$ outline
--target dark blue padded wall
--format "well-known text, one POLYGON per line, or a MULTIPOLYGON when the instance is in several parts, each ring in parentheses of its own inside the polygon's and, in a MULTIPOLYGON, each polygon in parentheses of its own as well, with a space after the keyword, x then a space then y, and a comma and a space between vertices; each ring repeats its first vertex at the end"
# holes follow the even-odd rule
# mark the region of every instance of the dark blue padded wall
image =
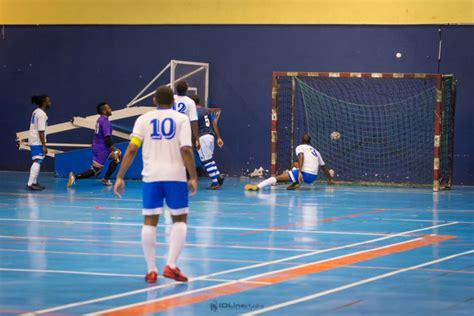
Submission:
MULTIPOLYGON (((211 102, 225 109, 219 125, 227 146, 222 150, 217 150, 217 160, 223 172, 238 176, 243 171, 261 166, 268 168, 270 163, 271 71, 352 71, 375 72, 438 72, 438 27, 432 26, 60 26, 5 27, 5 37, 0 40, 0 76, 2 113, 0 131, 3 136, 0 143, 8 154, 0 156, 0 170, 27 170, 29 166, 29 154, 15 151, 14 132, 28 127, 28 120, 33 107, 29 103, 29 96, 36 93, 50 93, 54 103, 49 115, 51 124, 66 120, 75 115, 92 115, 96 103, 105 99, 117 108, 123 106, 171 59, 191 60, 209 62, 211 66, 210 83, 211 102), (399 59, 394 57, 400 51, 404 56, 399 59)), ((474 27, 443 27, 443 56, 441 72, 452 72, 459 78, 457 112, 455 182, 474 184, 474 151, 472 139, 474 128, 468 122, 474 115, 470 100, 474 98, 473 62, 474 58, 474 27)), ((84 141, 84 132, 71 132, 63 137, 50 137, 55 141, 84 141)))

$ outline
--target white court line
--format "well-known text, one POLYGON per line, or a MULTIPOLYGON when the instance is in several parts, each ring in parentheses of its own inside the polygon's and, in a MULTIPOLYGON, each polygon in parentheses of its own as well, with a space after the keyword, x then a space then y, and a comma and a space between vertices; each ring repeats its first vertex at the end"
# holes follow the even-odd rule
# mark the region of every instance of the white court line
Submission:
MULTIPOLYGON (((328 231, 302 230, 280 229, 277 230, 265 228, 232 227, 225 227, 202 226, 188 225, 188 228, 193 229, 223 230, 240 231, 253 231, 276 232, 291 232, 300 233, 323 234, 350 235, 373 236, 387 236, 391 234, 376 233, 354 232, 328 231)), ((142 223, 120 222, 104 222, 84 221, 62 220, 52 220, 30 219, 25 218, 21 219, 17 218, 0 218, 0 221, 28 222, 41 222, 50 223, 73 224, 101 225, 118 226, 127 226, 140 227, 144 225, 142 223)), ((171 227, 171 225, 160 225, 160 227, 171 227)))
POLYGON ((0 268, 0 271, 21 272, 44 273, 67 274, 80 275, 97 276, 101 276, 124 277, 132 277, 137 278, 137 277, 141 278, 145 277, 143 275, 131 274, 118 274, 112 273, 90 272, 75 271, 65 270, 50 270, 30 269, 26 269, 6 268, 0 268))
MULTIPOLYGON (((35 240, 42 240, 46 241, 51 240, 57 241, 80 242, 102 243, 119 244, 126 244, 141 245, 141 241, 134 241, 112 240, 106 241, 98 239, 90 239, 70 238, 52 237, 30 236, 3 235, 2 235, 0 235, 0 238, 6 239, 35 240)), ((186 246, 194 247, 199 248, 223 248, 254 250, 279 251, 297 252, 301 252, 314 251, 314 249, 294 248, 261 247, 253 246, 227 245, 200 244, 187 243, 186 242, 186 246)), ((170 243, 156 242, 156 245, 161 245, 168 246, 170 243)))
POLYGON ((256 278, 260 278, 265 276, 274 274, 279 273, 283 273, 286 271, 300 268, 311 265, 318 264, 355 255, 387 248, 408 243, 420 240, 423 238, 417 238, 410 240, 375 248, 347 254, 304 264, 303 264, 288 268, 271 271, 269 271, 259 274, 236 280, 223 284, 219 284, 207 287, 163 297, 149 301, 140 302, 117 307, 105 310, 98 311, 88 315, 93 315, 112 312, 126 308, 130 308, 146 304, 153 303, 173 298, 196 293, 205 291, 221 287, 238 283, 242 283, 256 278))
POLYGON ((474 250, 470 250, 465 252, 456 254, 413 266, 404 268, 377 276, 369 278, 359 281, 348 284, 328 290, 315 293, 301 298, 270 306, 269 307, 247 313, 240 315, 245 316, 256 315, 269 312, 278 309, 310 300, 341 291, 361 285, 382 279, 390 277, 395 275, 409 271, 415 270, 420 268, 456 258, 462 256, 472 254, 474 253, 474 250))
MULTIPOLYGON (((409 219, 399 219, 381 218, 375 218, 374 220, 393 221, 412 222, 424 222, 431 223, 435 222, 439 223, 450 222, 447 220, 427 220, 409 219)), ((474 224, 474 221, 458 221, 458 223, 463 224, 474 224)))
MULTIPOLYGON (((399 233, 388 236, 365 241, 332 248, 325 249, 300 255, 285 258, 237 268, 222 271, 190 279, 188 283, 216 276, 262 267, 282 262, 289 261, 317 254, 325 253, 359 246, 406 235, 417 232, 424 231, 446 226, 456 225, 458 222, 453 222, 445 224, 433 226, 399 233)), ((71 308, 119 298, 125 297, 166 287, 172 284, 165 284, 157 286, 142 289, 103 297, 64 305, 58 306, 37 311, 28 315, 31 315, 48 313, 71 308)), ((189 292, 184 292, 181 294, 189 294, 189 292)))
MULTIPOLYGON (((229 282, 233 282, 238 280, 222 279, 211 278, 207 278, 202 281, 209 281, 222 282, 224 283, 229 282)), ((269 282, 251 281, 242 281, 241 283, 255 284, 264 285, 270 285, 273 284, 269 282)))

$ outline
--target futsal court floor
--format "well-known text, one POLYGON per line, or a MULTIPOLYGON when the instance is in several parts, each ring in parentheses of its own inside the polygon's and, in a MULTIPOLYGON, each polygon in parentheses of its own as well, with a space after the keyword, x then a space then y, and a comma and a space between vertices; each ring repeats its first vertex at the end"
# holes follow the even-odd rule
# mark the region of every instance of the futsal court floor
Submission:
MULTIPOLYGON (((51 174, 40 174, 40 182, 48 188, 41 192, 27 192, 24 187, 28 174, 0 172, 0 314, 39 314, 62 315, 85 314, 126 315, 152 314, 169 315, 474 315, 474 187, 456 187, 451 191, 435 193, 428 189, 364 187, 354 186, 326 186, 323 182, 297 191, 286 191, 283 185, 259 192, 243 192, 243 186, 249 179, 227 179, 221 191, 206 191, 207 179, 199 180, 200 192, 191 200, 187 244, 178 263, 182 271, 190 277, 189 283, 178 283, 161 277, 156 285, 148 285, 143 281, 146 268, 140 242, 141 222, 141 181, 127 181, 125 194, 121 200, 114 197, 112 190, 103 186, 96 180, 79 181, 72 190, 65 189, 66 179, 54 179, 51 174)), ((160 218, 157 240, 157 262, 160 270, 165 266, 170 217, 160 218)))

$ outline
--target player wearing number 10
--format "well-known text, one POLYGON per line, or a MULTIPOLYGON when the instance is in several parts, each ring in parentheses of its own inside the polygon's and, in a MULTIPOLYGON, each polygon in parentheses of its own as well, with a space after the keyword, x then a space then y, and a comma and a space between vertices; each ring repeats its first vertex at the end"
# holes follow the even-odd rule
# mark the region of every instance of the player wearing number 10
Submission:
POLYGON ((124 176, 132 162, 140 146, 142 146, 143 168, 142 172, 143 180, 143 207, 144 223, 141 234, 142 245, 148 269, 145 279, 148 283, 155 283, 157 279, 157 268, 155 264, 156 228, 160 215, 163 211, 164 200, 170 210, 173 222, 170 235, 170 243, 168 260, 163 272, 163 276, 179 281, 188 281, 187 277, 182 274, 176 263, 184 245, 187 231, 188 197, 188 185, 191 191, 191 195, 195 195, 197 188, 197 179, 192 148, 190 123, 187 116, 171 109, 173 101, 173 92, 169 87, 161 86, 156 91, 154 98, 157 109, 143 114, 136 120, 131 137, 131 140, 124 157, 115 183, 114 192, 118 197, 124 189, 124 176), (186 169, 189 174, 189 182, 186 181, 186 169))
POLYGON ((244 190, 251 191, 257 191, 267 186, 276 184, 278 182, 291 182, 291 185, 286 189, 291 190, 298 189, 300 183, 303 182, 310 184, 317 180, 319 166, 323 170, 329 184, 333 184, 332 176, 329 168, 325 164, 320 153, 315 148, 310 145, 311 139, 307 133, 302 136, 301 144, 295 148, 298 159, 298 163, 295 163, 295 167, 291 170, 265 180, 256 185, 249 184, 245 185, 244 190))

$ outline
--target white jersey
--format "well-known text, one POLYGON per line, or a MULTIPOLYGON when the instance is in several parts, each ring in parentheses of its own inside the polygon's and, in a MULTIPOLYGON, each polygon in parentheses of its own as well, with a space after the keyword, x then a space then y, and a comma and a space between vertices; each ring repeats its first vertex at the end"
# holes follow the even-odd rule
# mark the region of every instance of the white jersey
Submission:
POLYGON ((42 145, 39 135, 39 132, 44 132, 45 134, 45 142, 46 140, 46 129, 47 125, 48 117, 45 111, 39 108, 37 108, 32 114, 30 122, 29 136, 28 139, 29 145, 42 145))
POLYGON ((192 147, 190 122, 186 116, 170 109, 156 109, 140 116, 136 121, 133 129, 132 136, 142 140, 142 151, 143 167, 142 174, 144 182, 171 181, 187 182, 185 166, 181 154, 181 148, 187 146, 192 147))
POLYGON ((325 164, 319 152, 315 148, 310 145, 306 144, 302 144, 298 146, 295 149, 297 157, 300 153, 304 153, 304 157, 303 166, 301 171, 307 173, 316 175, 318 174, 318 170, 320 166, 324 166, 325 164))
POLYGON ((182 96, 174 95, 174 99, 173 110, 174 110, 187 115, 190 121, 197 121, 198 119, 197 113, 196 106, 195 102, 190 98, 187 96, 182 96))

